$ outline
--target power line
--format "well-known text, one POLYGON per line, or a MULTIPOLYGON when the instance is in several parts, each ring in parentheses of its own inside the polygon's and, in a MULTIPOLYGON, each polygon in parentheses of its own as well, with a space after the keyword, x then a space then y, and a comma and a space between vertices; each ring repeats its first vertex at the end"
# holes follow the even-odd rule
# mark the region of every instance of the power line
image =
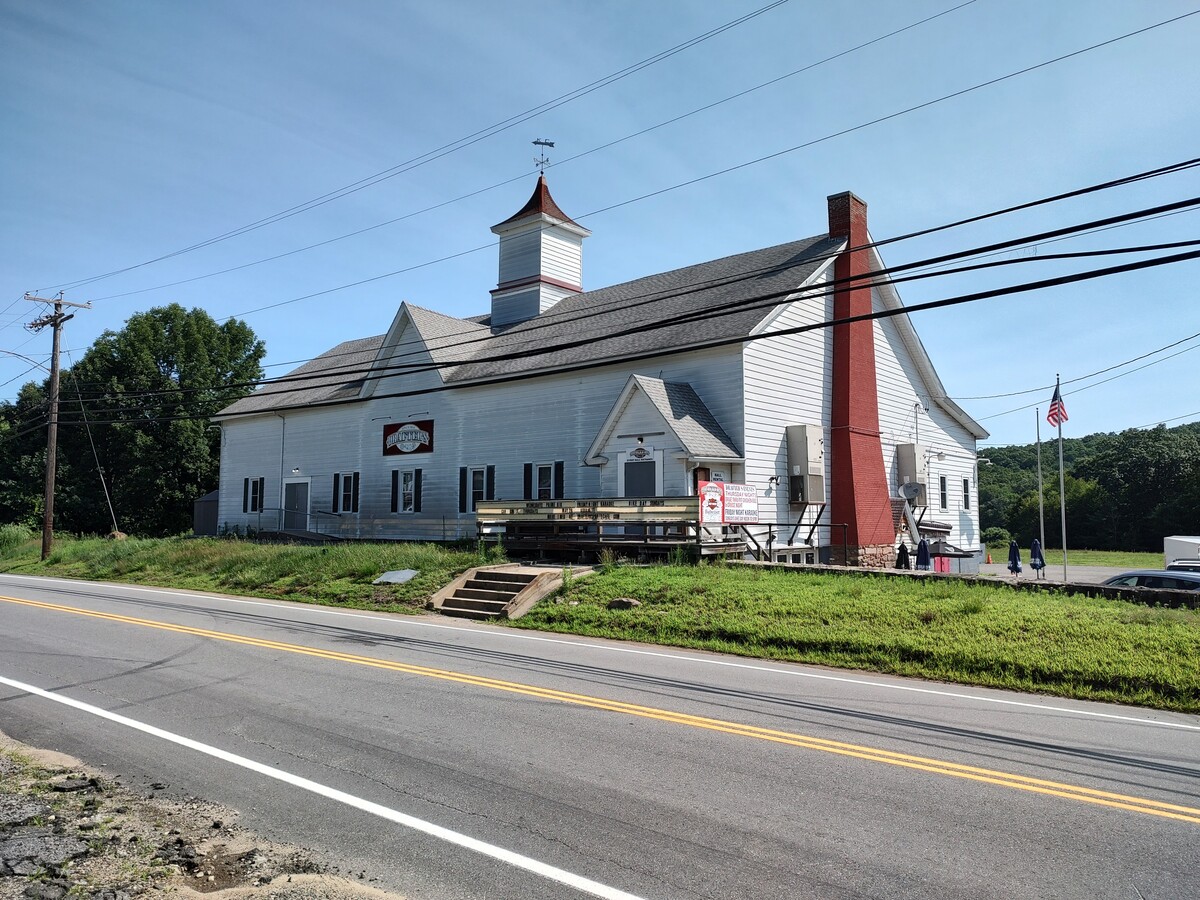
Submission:
MULTIPOLYGON (((1037 246, 1065 241, 1126 227, 1142 222, 1146 222, 1196 212, 1196 208, 1192 208, 1151 215, 1137 221, 1123 222, 1096 228, 1083 230, 1075 234, 1066 235, 1051 239, 1038 241, 1037 246)), ((263 364, 264 369, 280 368, 286 366, 297 366, 314 361, 318 357, 308 357, 263 364)), ((338 356, 345 356, 354 355, 359 351, 344 351, 343 353, 335 354, 328 352, 320 354, 320 358, 329 359, 338 356)), ((862 248, 850 248, 853 249, 861 249, 879 246, 887 242, 893 242, 902 238, 894 238, 887 241, 864 245, 862 248)), ((990 253, 977 254, 979 258, 985 258, 1007 252, 1009 250, 1001 250, 990 253)), ((952 397, 953 400, 990 399, 990 397, 952 397)), ((978 217, 947 225, 939 227, 951 227, 955 224, 961 224, 979 220, 978 217)), ((1105 186, 1113 186, 1126 183, 1131 179, 1123 179, 1116 182, 1110 182, 1105 186)), ((1033 201, 1037 203, 1048 202, 1056 198, 1047 198, 1041 201, 1033 201)), ((1075 196, 1077 192, 1066 195, 1060 195, 1058 197, 1075 196)), ((1006 211, 1017 209, 1026 208, 1024 206, 1010 208, 1006 211)), ((1093 187, 1082 190, 1087 191, 1098 189, 1098 187, 1093 187)), ((989 215, 996 215, 1001 214, 1005 211, 998 211, 989 215)), ((553 310, 541 315, 546 316, 553 314, 553 310)), ((413 346, 424 346, 424 344, 417 345, 414 341, 413 346)), ((459 332, 460 336, 469 332, 459 332)), ((949 263, 942 263, 941 265, 949 265, 949 263)), ((1027 392, 1017 392, 1018 395, 1027 392)), ((461 321, 470 321, 468 318, 461 321)), ((1002 395, 991 395, 997 397, 1002 395)), ((919 232, 923 234, 927 232, 919 232)))
MULTIPOLYGON (((1200 349, 1200 344, 1176 352, 1160 359, 1128 371, 1076 389, 1066 396, 1071 396, 1126 376, 1166 361, 1196 349, 1200 349)), ((985 421, 1018 412, 1034 408, 1040 404, 1035 403, 979 418, 979 421, 985 421)))
MULTIPOLYGON (((1145 253, 1200 245, 1200 240, 1194 240, 1015 259, 969 265, 952 269, 894 277, 895 273, 922 264, 916 263, 875 270, 849 278, 832 280, 798 290, 794 288, 753 296, 715 308, 701 308, 690 314, 673 317, 669 323, 657 318, 619 331, 605 331, 604 339, 618 338, 688 323, 693 323, 758 309, 767 311, 785 300, 796 302, 808 296, 822 294, 838 286, 865 280, 878 284, 883 278, 890 285, 999 267, 1133 253, 1145 253)), ((363 375, 365 381, 377 380, 399 374, 408 374, 461 365, 495 362, 531 355, 515 348, 503 353, 444 361, 431 366, 424 363, 397 363, 413 353, 397 354, 398 344, 389 356, 387 365, 330 367, 311 373, 292 373, 278 378, 226 385, 224 389, 243 387, 276 387, 287 384, 300 385, 290 390, 271 390, 272 395, 309 389, 309 382, 339 378, 347 382, 363 375)), ((422 357, 427 350, 461 349, 468 344, 493 341, 490 331, 488 337, 438 344, 414 340, 409 343, 422 357)), ((574 344, 543 345, 533 337, 524 343, 538 343, 540 353, 552 353, 593 341, 594 337, 584 337, 574 344)), ((187 390, 203 390, 198 388, 130 393, 123 396, 130 400, 167 395, 176 396, 187 390)), ((605 314, 606 310, 601 309, 571 319, 576 322, 605 314)), ((680 296, 691 290, 672 290, 669 296, 680 296)), ((960 251, 963 257, 974 256, 975 250, 960 251)), ((747 276, 723 282, 729 284, 745 281, 747 276)), ((654 302, 661 302, 667 292, 659 292, 654 302)))
MULTIPOLYGON (((1187 252, 1067 275, 902 307, 835 319, 758 334, 711 340, 677 348, 660 348, 624 357, 621 361, 627 363, 644 359, 659 358, 761 340, 805 333, 858 322, 889 318, 1038 290, 1188 261, 1200 258, 1200 249, 1187 252)), ((429 394, 465 388, 475 388, 542 377, 551 373, 535 370, 463 382, 452 382, 430 387, 374 395, 372 399, 377 400, 429 394)), ((180 415, 146 418, 138 420, 122 419, 97 422, 92 424, 136 424, 204 418, 209 416, 180 415)), ((558 367, 553 374, 563 374, 596 367, 596 362, 588 361, 577 364, 558 367)), ((321 409, 365 402, 360 397, 321 401, 321 409)), ((270 411, 256 411, 248 415, 313 408, 309 405, 273 407, 270 411)))
MULTIPOLYGON (((942 231, 1050 203, 1120 186, 1163 175, 1186 171, 1200 166, 1200 157, 1188 160, 1107 182, 1097 184, 991 212, 970 217, 942 225, 904 234, 886 240, 868 244, 863 247, 878 247, 918 237, 926 236, 942 231)), ((494 243, 488 243, 399 269, 248 310, 217 317, 219 318, 238 318, 357 287, 494 247, 494 243)), ((606 210, 596 210, 578 217, 582 219, 598 214, 606 210)), ((654 195, 650 194, 617 205, 624 205, 654 195)))
MULTIPOLYGON (((895 277, 898 273, 928 268, 931 263, 942 264, 949 260, 972 257, 999 248, 1008 248, 1045 239, 1047 235, 1059 235, 1156 214, 1164 207, 1155 207, 1000 242, 873 271, 850 279, 835 280, 812 288, 809 292, 823 292, 840 284, 861 280, 876 280, 886 277, 892 284, 995 267, 1131 252, 1148 252, 1195 245, 1195 241, 1050 255, 970 265, 954 269, 895 277)), ((604 337, 619 337, 664 327, 684 321, 697 321, 741 312, 748 309, 773 307, 786 297, 801 299, 805 292, 790 289, 752 296, 716 309, 702 308, 693 315, 673 319, 671 323, 663 323, 657 318, 619 332, 608 332, 604 337)), ((340 377, 347 380, 361 374, 378 378, 404 371, 426 371, 427 365, 396 364, 410 354, 397 354, 398 344, 389 357, 389 365, 364 368, 358 366, 330 367, 314 373, 294 373, 278 378, 237 385, 243 387, 280 385, 340 377)), ((706 280, 646 294, 623 307, 625 311, 636 306, 653 306, 668 298, 681 296, 701 289, 729 285, 756 277, 765 270, 761 268, 738 276, 706 280)), ((444 342, 414 340, 407 343, 420 353, 430 350, 461 349, 471 344, 491 343, 494 339, 489 330, 485 335, 459 340, 465 332, 447 336, 444 342)), ((535 332, 559 323, 555 320, 568 316, 576 326, 584 319, 605 315, 605 306, 582 315, 552 310, 535 319, 525 331, 535 332)), ((508 353, 469 357, 443 362, 445 366, 513 359, 524 355, 522 351, 514 350, 508 353)), ((1200 204, 1199 197, 1166 205, 1167 208, 1200 204)), ((548 348, 542 346, 541 353, 562 350, 567 345, 557 344, 548 348)), ((849 250, 864 249, 897 240, 893 238, 849 250)), ((536 341, 537 336, 525 334, 525 343, 536 341)), ((583 338, 577 343, 588 343, 595 338, 583 338)), ((153 392, 129 396, 155 396, 153 392)))
POLYGON ((1137 426, 1133 426, 1137 430, 1152 428, 1164 425, 1168 422, 1178 421, 1180 419, 1185 419, 1195 417, 1200 417, 1200 410, 1189 413, 1162 420, 1145 425, 1137 426))
MULTIPOLYGON (((1077 378, 1061 381, 1062 386, 1077 383, 1134 363, 1200 337, 1200 331, 1192 335, 1125 361, 1077 378)), ((1050 390, 1055 385, 1046 385, 1023 390, 998 394, 967 397, 957 397, 947 398, 956 401, 999 399, 1034 393, 1043 393, 1050 390)))
MULTIPOLYGON (((892 276, 898 273, 975 255, 1014 247, 1084 230, 1158 214, 1164 211, 1197 206, 1200 202, 1200 196, 1185 200, 1120 215, 1107 217, 1078 225, 1041 232, 1030 236, 992 243, 966 251, 941 255, 916 262, 891 267, 862 277, 877 277, 881 274, 892 276)), ((689 286, 656 292, 625 307, 643 306, 657 303, 664 299, 695 291, 699 285, 689 286)), ((524 329, 525 334, 558 325, 562 318, 570 313, 552 309, 524 329)), ((493 339, 490 333, 453 344, 429 345, 423 342, 414 346, 418 348, 443 349, 452 346, 462 346, 469 343, 487 343, 493 339)), ((710 281, 705 287, 722 286, 760 275, 761 271, 731 279, 710 281)), ((757 301, 776 300, 792 292, 791 290, 741 301, 741 305, 757 301)), ((878 247, 887 243, 893 243, 902 238, 893 238, 885 241, 871 243, 849 251, 878 247)), ((598 309, 592 315, 604 315, 605 309, 598 309)), ((458 362, 476 362, 469 359, 458 362)))
POLYGON ((137 264, 60 285, 54 288, 70 289, 137 269, 223 241, 308 211, 433 161, 509 129, 528 120, 616 82, 751 20, 784 4, 789 0, 775 0, 767 5, 654 55, 508 118, 382 171, 282 211, 205 240, 137 264))
MULTIPOLYGON (((721 99, 560 160, 554 166, 562 166, 656 130, 676 123, 841 58, 973 4, 978 0, 968 0, 960 4, 834 54, 721 99)), ((524 179, 529 173, 523 173, 458 196, 388 220, 282 253, 230 267, 151 287, 104 296, 96 299, 104 300, 128 297, 194 282, 263 264, 322 247, 428 213, 524 179)))
MULTIPOLYGON (((584 219, 601 214, 756 165, 929 107, 973 92, 1167 25, 1200 13, 1195 10, 1009 73, 802 143, 797 145, 591 211, 575 218, 584 219)), ((107 299, 156 290, 238 270, 313 249, 421 214, 515 181, 515 177, 505 181, 376 225, 298 249, 241 265, 175 282, 124 294, 110 295, 107 299)), ((491 248, 491 242, 364 279, 229 315, 242 317, 315 298, 410 272, 491 248)), ((1130 183, 1145 177, 1155 177, 1152 171, 1139 176, 1132 176, 1120 183, 1130 183)), ((937 232, 938 228, 905 236, 914 237, 937 232)), ((578 158, 601 148, 593 149, 563 162, 578 158)), ((1018 211, 1029 206, 1018 206, 1006 211, 1018 211)), ((1061 195, 1062 199, 1080 194, 1069 193, 1061 195)), ((960 224, 967 224, 973 220, 963 220, 960 224)))

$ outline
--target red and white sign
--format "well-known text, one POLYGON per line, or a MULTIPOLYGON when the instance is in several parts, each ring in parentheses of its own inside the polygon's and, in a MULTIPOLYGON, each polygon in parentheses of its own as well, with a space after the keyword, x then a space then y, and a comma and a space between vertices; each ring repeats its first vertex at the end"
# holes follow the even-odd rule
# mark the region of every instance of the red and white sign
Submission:
POLYGON ((758 496, 756 487, 748 485, 706 481, 700 481, 698 487, 700 502, 700 524, 756 524, 759 520, 758 496))
POLYGON ((433 451, 433 433, 434 423, 431 419, 406 423, 385 425, 383 431, 383 455, 406 455, 418 453, 428 453, 433 451))

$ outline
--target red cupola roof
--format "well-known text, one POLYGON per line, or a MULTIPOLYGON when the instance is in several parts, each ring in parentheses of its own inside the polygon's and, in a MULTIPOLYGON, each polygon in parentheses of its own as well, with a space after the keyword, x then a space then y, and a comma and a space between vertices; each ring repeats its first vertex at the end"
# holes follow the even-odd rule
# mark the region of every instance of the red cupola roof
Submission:
POLYGON ((566 223, 580 227, 561 210, 552 197, 548 189, 544 175, 540 175, 534 191, 528 202, 514 215, 494 226, 493 230, 533 215, 543 214, 566 223))

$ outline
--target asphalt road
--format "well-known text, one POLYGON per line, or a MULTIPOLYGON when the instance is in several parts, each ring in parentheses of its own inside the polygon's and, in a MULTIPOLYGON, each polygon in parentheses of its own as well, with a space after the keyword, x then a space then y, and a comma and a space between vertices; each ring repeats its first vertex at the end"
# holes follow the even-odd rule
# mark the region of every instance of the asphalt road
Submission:
POLYGON ((167 793, 202 796, 241 810, 244 824, 265 835, 311 848, 344 872, 364 871, 411 898, 769 898, 934 897, 1175 898, 1200 896, 1200 718, 674 650, 484 627, 427 617, 397 617, 161 590, 0 575, 0 729, 29 744, 70 753, 120 776, 128 786, 165 784, 167 793))

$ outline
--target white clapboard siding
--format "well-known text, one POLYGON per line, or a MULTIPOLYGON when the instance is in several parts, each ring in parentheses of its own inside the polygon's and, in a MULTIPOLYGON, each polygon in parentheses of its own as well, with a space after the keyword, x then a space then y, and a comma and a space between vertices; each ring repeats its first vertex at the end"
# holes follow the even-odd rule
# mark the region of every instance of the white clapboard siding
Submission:
POLYGON ((540 226, 534 226, 523 232, 504 235, 500 241, 499 252, 499 284, 526 279, 539 273, 541 264, 541 241, 540 226))
POLYGON ((575 235, 545 229, 542 233, 541 250, 541 274, 577 286, 582 285, 582 239, 575 235))
POLYGON ((311 508, 329 512, 332 501, 332 477, 335 472, 360 472, 359 512, 338 517, 318 516, 321 530, 345 537, 438 540, 475 536, 475 516, 459 513, 459 468, 494 466, 496 499, 522 498, 524 464, 563 461, 566 497, 614 496, 615 472, 610 490, 602 489, 600 469, 582 465, 582 456, 600 429, 631 373, 690 383, 733 440, 740 446, 742 411, 739 347, 695 352, 629 364, 616 364, 572 374, 554 374, 496 385, 427 392, 405 397, 387 397, 413 375, 384 379, 372 399, 335 407, 315 407, 286 413, 286 442, 281 442, 283 420, 272 414, 227 421, 222 463, 220 521, 228 526, 256 527, 257 517, 241 513, 242 478, 265 477, 267 505, 278 508, 282 477, 311 477, 311 508), (382 455, 384 425, 426 419, 434 420, 434 452, 401 457, 382 455), (391 470, 422 468, 422 513, 390 513, 391 470))
MULTIPOLYGON (((830 415, 829 386, 832 382, 832 330, 821 328, 795 335, 761 338, 745 344, 745 482, 759 488, 760 522, 794 522, 799 511, 788 506, 786 426, 806 424, 821 426, 828 447, 830 415), (777 486, 768 484, 772 475, 781 478, 777 486)), ((764 334, 824 322, 832 317, 832 297, 827 291, 788 303, 756 330, 764 334)), ((828 453, 825 457, 827 493, 830 482, 828 453)), ((822 273, 813 283, 826 283, 829 277, 822 273)), ((808 529, 802 529, 796 540, 802 542, 808 529)), ((785 544, 790 532, 780 539, 785 544)), ((828 522, 828 510, 821 521, 828 522)))
MULTIPOLYGON (((948 541, 967 550, 979 547, 978 503, 975 469, 975 441, 971 434, 939 406, 922 380, 915 362, 902 341, 895 318, 883 318, 874 320, 881 440, 890 491, 898 487, 896 445, 918 441, 930 455, 926 467, 928 477, 929 518, 953 526, 948 541), (948 477, 949 494, 946 510, 939 507, 938 478, 941 474, 948 477), (967 478, 971 486, 970 508, 963 507, 962 478, 967 478), (945 458, 939 461, 934 454, 940 451, 945 458)), ((884 306, 877 290, 873 294, 873 310, 880 311, 884 306)))
POLYGON ((582 240, 580 236, 545 226, 538 222, 526 230, 504 235, 500 240, 499 285, 542 275, 576 285, 581 284, 582 272, 582 240))

